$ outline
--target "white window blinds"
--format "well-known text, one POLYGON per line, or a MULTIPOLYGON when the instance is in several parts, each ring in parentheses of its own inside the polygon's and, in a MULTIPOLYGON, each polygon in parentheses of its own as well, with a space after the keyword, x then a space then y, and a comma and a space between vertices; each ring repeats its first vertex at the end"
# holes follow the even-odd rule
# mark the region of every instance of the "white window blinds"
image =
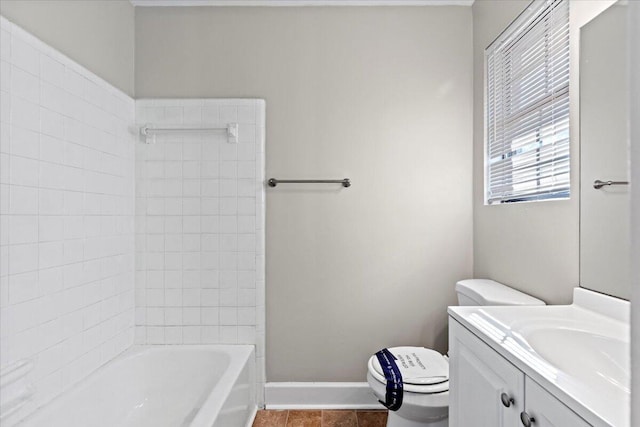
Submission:
POLYGON ((486 202, 490 204, 569 197, 570 184, 569 103, 569 0, 535 0, 522 15, 518 17, 486 51, 487 96, 486 101, 486 202))

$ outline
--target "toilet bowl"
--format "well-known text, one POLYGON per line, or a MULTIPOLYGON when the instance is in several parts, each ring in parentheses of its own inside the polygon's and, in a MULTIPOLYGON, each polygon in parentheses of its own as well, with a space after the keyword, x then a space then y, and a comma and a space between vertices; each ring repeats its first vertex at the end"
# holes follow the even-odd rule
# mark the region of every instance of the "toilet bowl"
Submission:
MULTIPOLYGON (((426 367, 425 374, 421 376, 414 375, 409 378, 403 378, 403 395, 402 404, 398 410, 388 412, 387 427, 448 427, 449 377, 448 358, 434 350, 421 347, 395 347, 388 350, 393 354, 411 354, 426 367)), ((456 288, 459 305, 480 305, 484 306, 497 305, 546 305, 543 301, 491 280, 476 279, 457 281, 456 288)), ((377 357, 373 354, 368 362, 367 381, 373 393, 379 401, 385 402, 387 382, 377 357)), ((401 358, 396 363, 403 362, 401 358)))
MULTIPOLYGON (((393 354, 413 354, 425 365, 431 367, 431 372, 428 376, 403 380, 403 399, 401 407, 396 411, 389 411, 387 426, 402 427, 446 427, 448 414, 448 361, 444 356, 433 350, 422 347, 396 347, 388 349, 393 354)), ((375 396, 381 401, 385 401, 386 389, 386 380, 381 367, 375 355, 369 358, 367 380, 375 396)))
MULTIPOLYGON (((387 421, 387 427, 448 427, 448 409, 449 395, 448 391, 430 394, 423 394, 405 391, 402 406, 398 411, 389 411, 387 421)), ((386 386, 377 380, 368 372, 367 380, 375 396, 380 400, 384 401, 385 397, 386 386)))

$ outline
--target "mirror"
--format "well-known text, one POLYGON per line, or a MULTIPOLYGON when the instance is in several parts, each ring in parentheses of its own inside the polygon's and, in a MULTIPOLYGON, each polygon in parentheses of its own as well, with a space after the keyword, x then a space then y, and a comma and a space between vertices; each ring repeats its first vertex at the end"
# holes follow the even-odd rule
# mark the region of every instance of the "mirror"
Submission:
POLYGON ((630 269, 630 210, 629 171, 629 88, 627 36, 628 26, 626 1, 621 0, 611 6, 580 29, 580 239, 580 286, 625 299, 630 299, 631 288, 630 269), (594 183, 597 179, 604 182, 600 188, 594 188, 594 183))

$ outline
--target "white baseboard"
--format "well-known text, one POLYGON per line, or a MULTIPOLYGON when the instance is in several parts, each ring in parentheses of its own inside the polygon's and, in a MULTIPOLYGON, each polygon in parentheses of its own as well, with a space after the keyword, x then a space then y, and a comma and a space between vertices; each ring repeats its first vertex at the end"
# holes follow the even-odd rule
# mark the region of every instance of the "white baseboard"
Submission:
POLYGON ((383 409, 382 405, 376 399, 366 382, 272 382, 265 385, 265 399, 266 409, 383 409))

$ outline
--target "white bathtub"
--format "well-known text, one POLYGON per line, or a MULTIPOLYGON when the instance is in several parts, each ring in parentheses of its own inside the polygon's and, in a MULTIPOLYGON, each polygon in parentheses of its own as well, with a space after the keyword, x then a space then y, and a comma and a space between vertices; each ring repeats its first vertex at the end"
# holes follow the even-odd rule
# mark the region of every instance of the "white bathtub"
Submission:
POLYGON ((252 421, 256 408, 255 375, 255 355, 253 346, 242 345, 190 346, 136 346, 104 366, 73 388, 40 409, 20 425, 28 427, 243 427, 252 421))

